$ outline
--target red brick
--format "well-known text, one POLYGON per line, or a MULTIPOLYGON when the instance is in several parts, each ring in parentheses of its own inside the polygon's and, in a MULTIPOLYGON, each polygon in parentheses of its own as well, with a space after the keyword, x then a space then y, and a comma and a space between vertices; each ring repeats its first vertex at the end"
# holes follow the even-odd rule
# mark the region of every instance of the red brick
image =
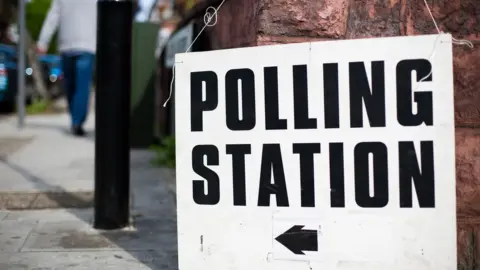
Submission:
MULTIPOLYGON (((469 126, 473 126, 480 127, 480 61, 480 49, 478 46, 473 49, 463 46, 454 45, 454 76, 455 98, 455 115, 456 125, 460 127, 469 126)), ((437 0, 435 1, 428 1, 429 5, 441 31, 451 33, 453 37, 459 39, 466 38, 475 42, 480 39, 480 17, 476 14, 480 14, 480 5, 478 0, 437 0)), ((408 35, 431 34, 438 33, 423 1, 407 1, 406 12, 406 32, 408 35)))
POLYGON ((387 0, 378 1, 366 0, 350 0, 350 4, 346 38, 360 38, 373 37, 394 36, 398 36, 402 34, 401 23, 403 17, 402 1, 396 0, 387 1, 387 0))
POLYGON ((209 36, 211 43, 213 49, 222 49, 231 48, 252 46, 256 45, 256 39, 258 16, 258 12, 259 0, 238 0, 233 1, 226 1, 218 12, 217 23, 214 27, 207 27, 205 34, 209 36))
POLYGON ((480 127, 480 47, 475 47, 471 49, 467 47, 454 46, 454 76, 455 98, 455 120, 457 126, 469 126, 480 127))
POLYGON ((457 199, 457 214, 460 216, 480 216, 480 129, 456 129, 456 177, 457 185, 456 189, 457 199))
MULTIPOLYGON (((480 14, 480 5, 478 4, 478 0, 437 0, 433 1, 427 1, 435 19, 437 22, 439 27, 442 31, 451 33, 458 38, 463 37, 472 37, 477 36, 480 31, 480 17, 476 14, 480 14)), ((408 29, 407 34, 411 35, 424 34, 431 34, 437 32, 433 22, 423 1, 407 1, 407 12, 406 16, 411 20, 408 29)))
POLYGON ((286 44, 291 43, 310 42, 326 40, 332 40, 330 39, 325 38, 305 37, 299 37, 277 36, 271 36, 259 35, 257 38, 257 45, 265 45, 286 44))
POLYGON ((321 37, 328 38, 343 38, 345 35, 347 18, 348 0, 317 0, 313 1, 309 0, 261 0, 258 30, 259 35, 266 35, 279 36, 281 35, 288 36, 321 37))

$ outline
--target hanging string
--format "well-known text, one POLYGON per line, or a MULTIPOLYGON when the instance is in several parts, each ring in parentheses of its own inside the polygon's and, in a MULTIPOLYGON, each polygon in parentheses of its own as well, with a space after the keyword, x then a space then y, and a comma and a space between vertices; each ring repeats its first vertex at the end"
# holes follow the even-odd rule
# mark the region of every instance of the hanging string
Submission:
MULTIPOLYGON (((435 55, 437 46, 438 46, 440 39, 440 37, 445 33, 440 33, 437 37, 435 41, 434 45, 432 49, 432 51, 428 59, 431 62, 435 55)), ((432 75, 432 69, 429 70, 431 71, 417 82, 417 85, 414 91, 417 91, 420 86, 420 82, 422 82, 428 78, 432 75)))
MULTIPOLYGON (((188 53, 191 48, 195 43, 200 36, 207 27, 212 27, 216 25, 218 19, 217 16, 218 12, 226 0, 223 0, 216 8, 211 6, 207 8, 204 17, 204 25, 197 35, 186 50, 185 53, 188 53)), ((431 55, 429 59, 433 58, 438 44, 439 39, 441 35, 446 34, 442 31, 441 31, 434 17, 427 0, 424 0, 425 5, 433 23, 439 35, 436 41, 431 55)), ((173 90, 173 85, 175 78, 175 62, 172 68, 172 78, 170 84, 169 95, 162 107, 166 107, 171 98, 173 90)), ((452 36, 452 43, 458 45, 463 45, 473 48, 474 46, 472 42, 468 40, 464 39, 457 39, 452 36)), ((428 78, 432 74, 432 70, 430 73, 418 81, 421 82, 428 78)))
MULTIPOLYGON (((432 60, 435 54, 437 45, 438 45, 441 36, 445 34, 445 32, 441 31, 429 6, 427 0, 424 0, 425 5, 433 23, 438 33, 438 35, 434 44, 431 55, 430 54, 429 61, 431 61, 432 60)), ((462 39, 456 39, 452 37, 452 43, 458 45, 464 45, 470 47, 468 48, 473 48, 474 46, 472 42, 468 40, 462 39)), ((418 81, 416 89, 417 91, 420 85, 419 83, 422 82, 431 76, 433 71, 431 69, 428 74, 418 81)))
MULTIPOLYGON (((436 21, 428 4, 427 0, 424 0, 425 5, 433 22, 438 34, 444 34, 444 32, 440 30, 440 29, 436 21)), ((468 40, 464 39, 459 40, 452 37, 452 43, 459 45, 465 45, 471 48, 475 47, 474 46, 472 42, 468 40)))
MULTIPOLYGON (((222 1, 216 8, 212 6, 210 6, 206 9, 206 13, 204 15, 204 25, 197 35, 186 50, 185 53, 188 53, 189 51, 203 32, 207 27, 212 27, 216 25, 217 23, 218 18, 217 16, 218 12, 226 0, 222 0, 222 1)), ((172 95, 173 90, 173 86, 175 78, 175 64, 177 63, 174 63, 172 69, 172 78, 170 84, 169 95, 167 99, 163 105, 165 108, 167 104, 170 100, 172 95)))

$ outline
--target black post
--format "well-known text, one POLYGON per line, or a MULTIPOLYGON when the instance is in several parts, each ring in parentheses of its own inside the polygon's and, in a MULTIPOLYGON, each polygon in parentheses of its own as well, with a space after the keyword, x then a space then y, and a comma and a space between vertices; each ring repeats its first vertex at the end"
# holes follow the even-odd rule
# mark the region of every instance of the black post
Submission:
POLYGON ((131 0, 99 0, 97 4, 97 43, 96 78, 96 89, 95 160, 94 227, 98 229, 118 229, 128 226, 129 222, 130 157, 129 136, 131 73, 131 45, 133 21, 133 9, 134 5, 131 0))

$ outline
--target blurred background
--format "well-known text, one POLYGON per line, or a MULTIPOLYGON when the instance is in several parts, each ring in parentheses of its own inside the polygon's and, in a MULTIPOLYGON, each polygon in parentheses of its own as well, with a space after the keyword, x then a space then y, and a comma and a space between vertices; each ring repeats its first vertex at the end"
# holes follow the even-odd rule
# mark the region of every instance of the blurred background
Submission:
MULTIPOLYGON (((175 52, 185 52, 202 27, 206 7, 220 3, 215 0, 135 0, 131 36, 131 45, 131 53, 118 53, 97 64, 99 70, 114 70, 117 65, 113 64, 116 55, 124 61, 117 61, 128 70, 126 58, 131 57, 130 75, 131 86, 123 88, 107 82, 121 81, 114 77, 95 78, 97 73, 93 72, 94 77, 91 89, 89 115, 85 125, 86 136, 74 137, 69 127, 70 118, 64 86, 64 74, 56 36, 52 38, 47 53, 39 52, 36 45, 45 19, 53 0, 25 0, 25 21, 19 22, 20 13, 19 0, 0 0, 0 252, 0 269, 152 269, 177 270, 175 191, 174 97, 165 108, 164 104, 169 94, 175 52), (91 230, 94 219, 93 206, 105 213, 116 213, 120 216, 128 216, 129 229, 109 232, 91 230), (114 192, 121 202, 129 201, 128 213, 112 211, 116 200, 105 200, 106 204, 96 203, 94 193, 107 195, 113 193, 99 191, 96 182, 104 182, 108 190, 129 186, 126 192, 114 192), (126 98, 130 90, 130 111, 115 120, 103 121, 103 125, 97 125, 99 115, 105 116, 112 115, 111 108, 126 103, 113 100, 119 91, 126 98), (96 148, 106 144, 113 156, 98 158, 96 148), (122 123, 129 114, 125 130, 115 130, 110 123, 122 123), (108 168, 116 168, 117 176, 97 176, 99 171, 115 171, 108 168), (108 147, 109 143, 125 135, 121 147, 108 147), (25 93, 25 116, 22 102, 18 102, 19 93, 25 93), (23 39, 20 43, 19 25, 25 25, 23 39), (130 158, 130 166, 116 166, 130 158), (23 83, 18 81, 25 77, 25 91, 21 91, 23 83), (122 148, 122 159, 119 153, 116 148, 122 148), (97 165, 103 160, 110 164, 97 165), (24 61, 26 68, 19 68, 24 61), (96 81, 99 86, 96 92, 96 81)), ((196 51, 212 48, 207 35, 198 40, 191 50, 196 51)), ((105 14, 110 23, 115 20, 105 14)), ((128 48, 127 42, 122 42, 123 48, 128 48)))
MULTIPOLYGON (((185 50, 189 44, 185 45, 198 30, 192 26, 197 22, 189 23, 203 17, 204 7, 200 6, 197 11, 192 11, 196 5, 212 1, 190 0, 133 0, 136 5, 132 38, 132 81, 131 92, 132 96, 131 112, 132 122, 131 147, 145 148, 165 137, 173 136, 173 104, 168 108, 163 108, 163 103, 169 90, 167 81, 171 80, 171 71, 174 54, 185 50), (168 56, 164 56, 167 45, 174 32, 181 32, 179 36, 171 42, 168 56)), ((51 5, 51 0, 26 0, 26 52, 26 69, 21 71, 17 69, 17 65, 19 53, 17 47, 19 38, 18 21, 18 0, 1 0, 0 5, 0 117, 15 114, 18 74, 23 73, 26 78, 26 109, 27 115, 48 113, 62 113, 66 108, 63 85, 63 74, 61 60, 57 52, 56 35, 52 40, 47 55, 35 55, 35 42, 39 36, 43 22, 51 5)), ((201 51, 204 46, 200 44, 195 48, 201 51)), ((95 91, 94 83, 91 90, 95 91)))

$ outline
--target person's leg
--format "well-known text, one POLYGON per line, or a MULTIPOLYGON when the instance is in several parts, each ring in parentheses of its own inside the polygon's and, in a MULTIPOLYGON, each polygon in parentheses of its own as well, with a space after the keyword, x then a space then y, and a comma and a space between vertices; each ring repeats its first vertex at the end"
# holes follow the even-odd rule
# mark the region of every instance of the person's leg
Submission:
POLYGON ((73 108, 72 110, 73 105, 72 103, 74 92, 75 94, 75 60, 74 56, 67 54, 62 54, 61 59, 64 77, 64 86, 69 112, 73 122, 73 108))
POLYGON ((90 53, 81 53, 76 57, 75 66, 75 83, 76 89, 72 99, 73 107, 73 113, 72 111, 73 119, 73 126, 80 128, 80 133, 84 133, 82 127, 87 117, 89 104, 89 100, 93 69, 94 55, 90 53))

